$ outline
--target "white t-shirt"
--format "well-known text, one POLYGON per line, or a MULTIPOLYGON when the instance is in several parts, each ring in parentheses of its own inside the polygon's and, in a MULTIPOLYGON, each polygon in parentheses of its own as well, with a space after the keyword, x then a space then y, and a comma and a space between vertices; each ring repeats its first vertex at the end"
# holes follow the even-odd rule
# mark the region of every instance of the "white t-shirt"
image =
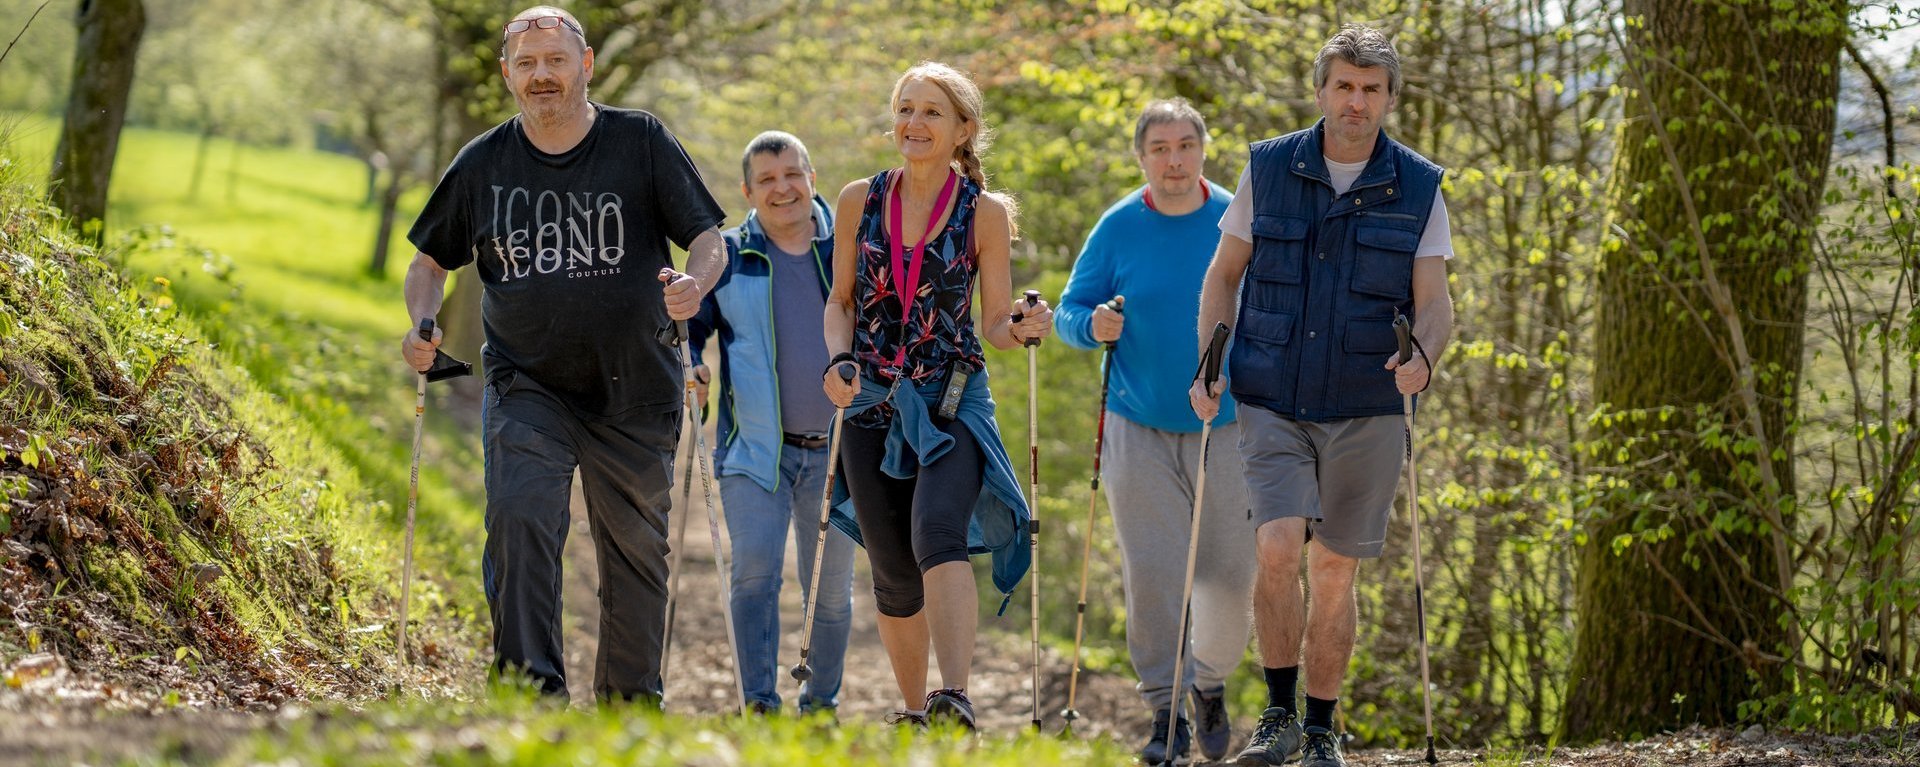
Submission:
MULTIPOLYGON (((1449 218, 1442 191, 1436 190, 1432 208, 1415 253, 1415 258, 1435 256, 1451 259, 1454 254, 1451 239, 1449 218)), ((1223 234, 1233 236, 1245 242, 1252 243, 1253 198, 1250 183, 1250 165, 1241 173, 1232 201, 1222 217, 1218 227, 1223 234)), ((1336 196, 1345 194, 1365 168, 1367 162, 1339 163, 1323 156, 1336 196)))

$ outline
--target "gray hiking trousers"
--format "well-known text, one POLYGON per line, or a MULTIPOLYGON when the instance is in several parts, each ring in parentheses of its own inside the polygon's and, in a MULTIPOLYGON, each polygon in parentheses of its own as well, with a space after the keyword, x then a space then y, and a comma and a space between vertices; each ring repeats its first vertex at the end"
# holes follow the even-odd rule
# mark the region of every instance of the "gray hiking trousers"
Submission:
MULTIPOLYGON (((1104 439, 1102 481, 1122 552, 1127 614, 1127 644, 1143 700, 1154 710, 1171 707, 1175 652, 1181 626, 1180 610, 1202 435, 1168 432, 1141 425, 1109 411, 1104 439)), ((1252 589, 1257 568, 1253 528, 1248 519, 1248 490, 1238 443, 1240 426, 1235 422, 1212 430, 1191 608, 1192 633, 1184 661, 1183 686, 1217 692, 1244 656, 1249 637, 1252 589)))
POLYGON ((487 534, 482 569, 492 622, 495 673, 523 673, 537 682, 545 694, 567 695, 561 640, 562 553, 569 527, 572 478, 579 469, 599 571, 600 625, 593 691, 599 699, 660 699, 663 690, 660 670, 668 576, 667 516, 670 506, 672 464, 682 419, 678 410, 627 414, 608 419, 582 418, 524 374, 508 372, 488 385, 483 406, 487 534))

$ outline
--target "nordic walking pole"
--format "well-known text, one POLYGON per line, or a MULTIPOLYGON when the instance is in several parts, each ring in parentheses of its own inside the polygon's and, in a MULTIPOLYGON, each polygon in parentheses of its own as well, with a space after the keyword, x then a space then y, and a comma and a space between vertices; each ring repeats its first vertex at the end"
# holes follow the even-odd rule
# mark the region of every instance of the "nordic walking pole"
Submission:
MULTIPOLYGON (((681 567, 684 556, 684 545, 687 521, 691 506, 694 459, 693 433, 688 433, 682 441, 687 448, 680 487, 682 500, 678 507, 680 511, 674 520, 674 539, 672 543, 672 560, 670 566, 669 586, 660 669, 663 678, 669 666, 673 634, 676 621, 681 567)), ((695 403, 697 389, 689 384, 683 410, 693 427, 689 432, 696 432, 703 420, 695 403)))
MULTIPOLYGON (((1412 520, 1412 543, 1415 571, 1415 593, 1427 745, 1426 763, 1437 764, 1433 726, 1428 651, 1424 606, 1420 519, 1417 502, 1417 477, 1414 448, 1414 394, 1403 394, 1403 410, 1406 430, 1407 502, 1412 520)), ((1409 362, 1412 356, 1411 322, 1396 310, 1393 325, 1398 340, 1400 365, 1409 362)))
MULTIPOLYGON (((413 439, 407 512, 405 520, 402 587, 397 648, 401 663, 409 663, 407 644, 415 525, 418 494, 419 470, 423 440, 424 413, 428 383, 471 374, 471 366, 436 350, 436 358, 429 370, 419 374, 417 382, 416 419, 413 439)), ((422 318, 418 330, 420 339, 431 343, 435 325, 433 318, 422 318)))
MULTIPOLYGON (((829 521, 845 408, 836 406, 830 447, 825 486, 822 496, 813 566, 808 589, 802 596, 802 615, 803 631, 799 662, 791 668, 790 675, 803 686, 813 678, 813 670, 810 664, 810 652, 814 621, 817 617, 818 588, 824 560, 824 550, 829 532, 829 521)), ((847 362, 834 367, 843 380, 851 385, 855 374, 854 368, 847 362)))
MULTIPOLYGON (((1022 343, 1027 349, 1029 377, 1028 406, 1029 487, 1028 491, 1029 521, 1028 526, 1031 567, 1030 580, 1030 615, 1032 654, 1031 666, 1032 686, 1032 726, 1037 733, 1042 727, 1040 704, 1041 687, 1039 672, 1039 559, 1037 525, 1038 446, 1037 441, 1037 350, 1041 339, 1031 337, 1022 343)), ((1028 308, 1036 305, 1042 295, 1036 290, 1025 290, 1024 295, 1028 308)), ((1014 311, 1009 320, 1015 324, 1024 318, 1024 312, 1014 311)))
MULTIPOLYGON (((1077 697, 1077 680, 1081 670, 1080 664, 1094 527, 1096 523, 1097 498, 1099 494, 1106 408, 1116 343, 1107 341, 1102 366, 1099 415, 1097 423, 1090 494, 1076 613, 1074 660, 1070 675, 1068 701, 1062 715, 1067 723, 1065 729, 1070 733, 1073 723, 1080 717, 1075 705, 1077 697)), ((1124 296, 1117 295, 1103 306, 1117 313, 1123 312, 1124 296)))
MULTIPOLYGON (((709 465, 703 434, 698 423, 690 424, 694 432, 695 457, 701 481, 720 585, 721 608, 733 661, 732 666, 735 690, 741 711, 746 709, 745 693, 739 666, 739 655, 731 607, 730 576, 720 530, 720 521, 723 511, 713 488, 713 475, 709 465)), ((690 342, 685 320, 676 320, 672 326, 673 341, 680 348, 684 379, 690 382, 694 380, 690 342)))
MULTIPOLYGON (((397 649, 402 665, 409 662, 407 643, 415 524, 418 494, 419 470, 423 439, 424 414, 427 392, 427 376, 421 372, 417 377, 416 416, 412 447, 412 456, 407 510, 404 529, 404 544, 402 586, 397 649)), ((431 342, 434 321, 429 318, 421 321, 419 332, 422 340, 431 342)))
MULTIPOLYGON (((1166 764, 1173 765, 1177 750, 1175 729, 1179 723, 1184 701, 1184 664, 1190 626, 1188 615, 1192 596, 1204 495, 1212 418, 1203 421, 1200 461, 1196 479, 1182 598, 1179 614, 1181 625, 1174 662, 1174 673, 1172 689, 1172 707, 1168 721, 1166 764)), ((1231 332, 1224 323, 1217 323, 1201 363, 1201 376, 1204 388, 1210 395, 1212 385, 1219 379, 1225 346, 1231 332)))

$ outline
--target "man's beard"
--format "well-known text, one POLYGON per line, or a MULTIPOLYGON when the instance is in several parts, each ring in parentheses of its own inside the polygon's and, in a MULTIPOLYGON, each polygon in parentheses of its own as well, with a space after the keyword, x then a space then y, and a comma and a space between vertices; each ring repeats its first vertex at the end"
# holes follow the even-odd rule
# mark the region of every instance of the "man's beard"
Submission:
MULTIPOLYGON (((576 98, 563 86, 558 86, 560 98, 542 104, 526 103, 522 110, 523 114, 529 121, 542 128, 556 127, 574 115, 582 105, 580 98, 576 98)), ((532 98, 531 90, 535 87, 545 87, 547 83, 542 83, 537 86, 530 86, 527 102, 531 102, 532 98)))

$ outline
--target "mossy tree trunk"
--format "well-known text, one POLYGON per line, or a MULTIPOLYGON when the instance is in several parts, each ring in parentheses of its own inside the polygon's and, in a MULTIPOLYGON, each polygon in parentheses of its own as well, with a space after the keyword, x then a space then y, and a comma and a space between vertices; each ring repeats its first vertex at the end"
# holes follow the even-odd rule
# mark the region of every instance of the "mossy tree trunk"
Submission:
POLYGON ((1652 733, 1698 722, 1717 726, 1742 719, 1741 704, 1781 690, 1798 642, 1785 597, 1793 582, 1793 406, 1802 359, 1812 227, 1817 222, 1834 127, 1838 56, 1847 34, 1847 3, 1831 0, 1784 4, 1747 0, 1626 0, 1621 83, 1631 88, 1609 202, 1614 240, 1608 243, 1596 284, 1601 305, 1596 333, 1594 397, 1610 410, 1595 426, 1609 490, 1600 498, 1578 557, 1576 642, 1563 723, 1569 741, 1652 733))
MULTIPOLYGON (((74 67, 63 128, 51 168, 51 190, 54 204, 82 231, 105 216, 109 185, 136 67, 137 51, 146 26, 142 0, 81 0, 74 17, 78 32, 74 56, 74 67)), ((91 230, 89 240, 100 242, 100 230, 91 230)))

